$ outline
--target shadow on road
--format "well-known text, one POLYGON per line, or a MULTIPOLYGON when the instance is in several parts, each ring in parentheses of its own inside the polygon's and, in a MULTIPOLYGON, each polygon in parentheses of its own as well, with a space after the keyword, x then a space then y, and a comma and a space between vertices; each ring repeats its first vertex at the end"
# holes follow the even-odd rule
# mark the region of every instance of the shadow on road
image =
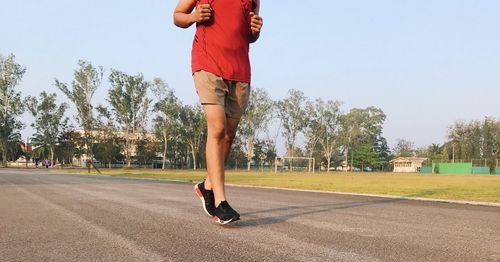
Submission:
POLYGON ((287 212, 287 214, 271 217, 266 217, 251 219, 245 219, 239 222, 234 224, 234 227, 246 227, 275 224, 287 222, 290 219, 306 215, 332 211, 337 210, 346 209, 363 206, 378 205, 382 204, 393 203, 403 201, 409 201, 406 199, 394 198, 396 199, 386 199, 370 201, 357 202, 353 202, 333 204, 326 204, 311 206, 293 206, 270 209, 264 210, 260 210, 251 212, 247 212, 240 214, 243 216, 251 216, 257 214, 263 214, 277 212, 287 212))

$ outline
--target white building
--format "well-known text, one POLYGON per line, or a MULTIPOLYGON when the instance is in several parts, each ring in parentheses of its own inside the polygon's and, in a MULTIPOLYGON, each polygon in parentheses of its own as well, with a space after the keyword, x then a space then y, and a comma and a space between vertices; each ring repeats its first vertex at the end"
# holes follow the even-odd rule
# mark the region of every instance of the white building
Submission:
POLYGON ((400 157, 390 161, 393 165, 393 172, 406 173, 415 173, 420 171, 418 170, 422 167, 422 163, 428 158, 410 157, 400 157))

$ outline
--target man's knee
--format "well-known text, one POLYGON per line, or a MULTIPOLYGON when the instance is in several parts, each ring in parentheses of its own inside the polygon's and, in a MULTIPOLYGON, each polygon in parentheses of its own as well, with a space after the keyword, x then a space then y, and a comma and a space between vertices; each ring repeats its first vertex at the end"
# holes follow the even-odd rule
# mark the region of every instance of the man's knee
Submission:
POLYGON ((225 127, 224 123, 215 123, 217 124, 213 124, 209 127, 208 134, 208 138, 210 139, 214 139, 221 140, 225 138, 226 134, 226 125, 225 127))

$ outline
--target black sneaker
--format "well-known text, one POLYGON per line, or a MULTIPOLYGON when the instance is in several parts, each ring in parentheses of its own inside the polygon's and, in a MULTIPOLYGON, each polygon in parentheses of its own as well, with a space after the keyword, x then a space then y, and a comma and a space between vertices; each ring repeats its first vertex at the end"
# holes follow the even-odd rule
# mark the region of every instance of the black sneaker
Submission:
POLYGON ((215 210, 214 220, 220 224, 224 225, 238 220, 240 219, 240 215, 229 205, 227 201, 222 201, 219 205, 215 210))
POLYGON ((215 208, 215 203, 213 191, 205 189, 204 182, 201 183, 197 184, 196 184, 194 188, 198 196, 202 202, 204 210, 210 217, 213 217, 215 213, 214 214, 215 208))

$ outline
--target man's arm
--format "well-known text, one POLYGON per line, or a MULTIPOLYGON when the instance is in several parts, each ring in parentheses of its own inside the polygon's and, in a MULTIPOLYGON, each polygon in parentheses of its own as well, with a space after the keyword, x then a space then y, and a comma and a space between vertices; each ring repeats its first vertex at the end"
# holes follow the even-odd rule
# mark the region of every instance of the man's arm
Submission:
POLYGON ((180 0, 177 6, 174 11, 173 18, 175 25, 182 28, 186 28, 190 27, 193 23, 201 23, 210 20, 212 10, 209 4, 199 5, 195 12, 192 12, 196 5, 197 0, 180 0))
POLYGON ((260 32, 263 25, 263 19, 259 16, 260 4, 260 0, 254 0, 255 2, 255 6, 254 11, 250 13, 251 17, 251 20, 250 29, 251 27, 250 43, 253 43, 257 41, 260 35, 260 32))

